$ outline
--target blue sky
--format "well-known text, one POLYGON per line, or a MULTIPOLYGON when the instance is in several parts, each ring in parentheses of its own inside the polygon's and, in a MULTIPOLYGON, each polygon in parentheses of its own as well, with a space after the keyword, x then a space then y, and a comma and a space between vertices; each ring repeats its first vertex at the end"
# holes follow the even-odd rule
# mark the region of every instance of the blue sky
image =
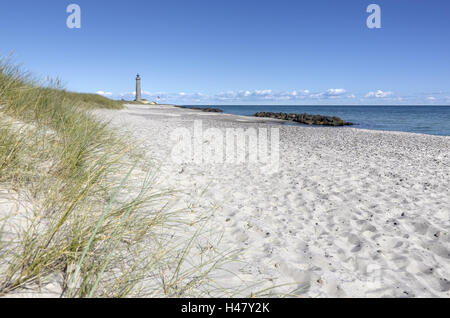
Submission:
POLYGON ((69 90, 84 92, 97 92, 113 98, 133 98, 135 73, 141 73, 144 96, 153 101, 159 95, 163 102, 186 104, 338 104, 417 104, 450 105, 450 1, 442 0, 347 0, 343 1, 257 0, 130 0, 126 1, 86 0, 18 0, 3 2, 0 14, 0 55, 8 55, 13 49, 15 59, 35 74, 61 78, 69 90), (366 26, 367 6, 373 2, 381 7, 381 29, 370 29, 366 26), (81 6, 81 29, 68 29, 66 8, 71 2, 81 6))

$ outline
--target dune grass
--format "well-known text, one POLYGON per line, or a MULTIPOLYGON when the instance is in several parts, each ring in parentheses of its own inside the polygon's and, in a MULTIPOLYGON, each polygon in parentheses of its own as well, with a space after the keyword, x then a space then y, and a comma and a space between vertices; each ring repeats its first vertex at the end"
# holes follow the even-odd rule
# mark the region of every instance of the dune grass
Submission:
POLYGON ((58 81, 43 84, 7 60, 1 60, 0 65, 0 188, 14 193, 21 208, 10 215, 0 215, 0 296, 32 290, 34 292, 47 283, 57 281, 60 288, 57 292, 60 297, 103 297, 156 296, 176 297, 183 296, 198 296, 209 280, 209 273, 223 263, 233 258, 233 254, 219 254, 193 266, 187 266, 186 259, 195 236, 184 245, 172 243, 165 230, 173 226, 183 226, 176 211, 168 209, 171 191, 158 192, 152 188, 154 177, 142 163, 141 156, 130 142, 93 117, 89 112, 97 108, 120 109, 123 104, 98 95, 73 93, 60 89, 58 81), (132 182, 134 175, 141 175, 141 183, 132 182))

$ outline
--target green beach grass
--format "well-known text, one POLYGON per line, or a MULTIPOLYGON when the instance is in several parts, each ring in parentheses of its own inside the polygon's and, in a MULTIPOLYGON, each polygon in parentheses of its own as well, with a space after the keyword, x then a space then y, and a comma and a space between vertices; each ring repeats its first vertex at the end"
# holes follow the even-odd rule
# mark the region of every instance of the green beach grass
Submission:
POLYGON ((191 266, 186 265, 187 255, 199 234, 195 234, 184 244, 172 244, 161 229, 186 225, 177 218, 179 211, 170 211, 168 207, 172 192, 168 190, 158 192, 152 188, 153 182, 152 167, 145 167, 141 154, 127 139, 90 114, 95 109, 122 109, 122 103, 98 95, 73 93, 61 89, 58 82, 42 83, 7 59, 0 60, 0 189, 11 193, 11 199, 22 208, 7 215, 0 214, 0 297, 28 291, 37 292, 48 283, 57 282, 57 297, 127 297, 160 296, 165 297, 202 296, 212 282, 209 278, 211 271, 233 258, 233 254, 217 254, 201 263, 191 266), (140 184, 131 181, 133 174, 145 175, 140 184))

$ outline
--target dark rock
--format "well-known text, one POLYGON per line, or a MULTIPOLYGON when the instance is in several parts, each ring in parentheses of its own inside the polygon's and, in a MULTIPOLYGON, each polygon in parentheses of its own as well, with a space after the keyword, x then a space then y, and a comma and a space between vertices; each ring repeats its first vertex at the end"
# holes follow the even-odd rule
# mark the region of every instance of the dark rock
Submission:
POLYGON ((175 107, 182 108, 195 110, 199 110, 205 112, 211 112, 222 113, 223 111, 223 110, 215 108, 207 107, 209 108, 194 107, 178 106, 175 107))
POLYGON ((222 113, 223 111, 223 110, 215 108, 202 108, 204 109, 200 109, 204 112, 213 112, 222 113))
POLYGON ((350 122, 346 122, 338 117, 325 116, 319 115, 304 114, 300 114, 290 113, 291 114, 283 113, 263 112, 259 112, 254 115, 256 117, 261 117, 278 119, 296 122, 304 124, 313 125, 335 126, 339 126, 354 125, 350 122))

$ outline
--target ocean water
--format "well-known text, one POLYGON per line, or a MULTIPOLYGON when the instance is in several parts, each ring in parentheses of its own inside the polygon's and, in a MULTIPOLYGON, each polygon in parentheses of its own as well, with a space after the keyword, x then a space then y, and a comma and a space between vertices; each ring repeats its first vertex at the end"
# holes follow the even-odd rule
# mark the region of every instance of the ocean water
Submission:
POLYGON ((197 107, 210 107, 222 109, 226 113, 251 116, 258 112, 275 112, 316 114, 341 117, 342 120, 353 122, 355 128, 390 131, 400 131, 435 135, 450 136, 450 106, 265 106, 252 106, 242 105, 224 106, 206 105, 197 107))

